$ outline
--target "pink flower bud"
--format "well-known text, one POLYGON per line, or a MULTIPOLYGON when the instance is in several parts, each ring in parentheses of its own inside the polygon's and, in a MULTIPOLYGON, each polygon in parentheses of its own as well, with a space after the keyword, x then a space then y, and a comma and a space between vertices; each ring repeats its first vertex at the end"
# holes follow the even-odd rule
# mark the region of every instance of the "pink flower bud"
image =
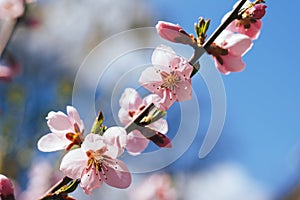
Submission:
POLYGON ((169 22, 159 21, 157 25, 156 26, 157 31, 160 36, 165 39, 172 42, 186 44, 193 44, 194 42, 194 41, 189 35, 189 34, 184 31, 181 26, 170 23, 169 22))
POLYGON ((5 176, 1 174, 0 175, 0 196, 2 200, 7 199, 14 199, 14 191, 13 186, 10 180, 5 176))
POLYGON ((14 19, 20 17, 24 12, 24 4, 23 0, 0 0, 0 19, 14 19))
POLYGON ((256 4, 248 10, 248 13, 254 17, 256 19, 260 19, 265 15, 267 6, 264 4, 256 4))

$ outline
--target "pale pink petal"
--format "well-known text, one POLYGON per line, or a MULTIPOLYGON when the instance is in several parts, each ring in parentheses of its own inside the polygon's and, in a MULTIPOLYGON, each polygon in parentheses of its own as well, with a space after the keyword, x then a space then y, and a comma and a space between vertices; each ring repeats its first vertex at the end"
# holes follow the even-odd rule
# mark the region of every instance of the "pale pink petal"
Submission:
POLYGON ((243 62, 241 57, 239 56, 235 56, 228 54, 230 55, 224 56, 222 57, 224 62, 224 65, 227 66, 227 69, 232 72, 239 72, 243 70, 245 66, 245 64, 243 62))
POLYGON ((162 97, 161 95, 162 100, 161 102, 160 109, 165 111, 171 107, 176 100, 176 96, 172 94, 169 90, 162 90, 162 97))
POLYGON ((127 125, 132 119, 133 118, 129 116, 129 112, 126 110, 122 108, 121 107, 118 113, 118 116, 122 124, 123 124, 127 125))
POLYGON ((220 71, 224 74, 228 74, 230 72, 238 72, 242 71, 245 67, 245 63, 243 63, 241 56, 234 56, 229 54, 225 56, 222 56, 223 61, 223 65, 221 65, 216 59, 215 62, 216 66, 219 70, 220 71))
POLYGON ((158 89, 161 85, 163 80, 162 79, 160 72, 158 71, 153 67, 148 67, 143 71, 139 80, 139 83, 147 89, 152 92, 159 92, 162 91, 158 89))
POLYGON ((60 165, 60 170, 67 176, 73 179, 77 179, 82 177, 81 176, 87 165, 88 159, 88 158, 85 153, 85 152, 82 151, 82 149, 75 149, 70 151, 63 157, 63 158, 60 165))
POLYGON ((73 125, 74 124, 77 123, 78 127, 79 125, 80 130, 84 130, 84 125, 82 120, 81 120, 77 110, 75 110, 77 109, 71 106, 67 106, 67 111, 69 118, 69 119, 73 125))
POLYGON ((51 111, 50 113, 49 111, 47 118, 46 116, 48 126, 53 133, 65 133, 69 131, 72 131, 74 128, 73 124, 70 121, 68 117, 68 116, 63 113, 59 111, 60 112, 55 112, 51 111))
POLYGON ((147 126, 148 127, 163 134, 166 134, 168 131, 168 124, 166 120, 164 119, 160 119, 152 123, 147 126))
POLYGON ((142 100, 138 93, 134 89, 130 88, 126 88, 121 97, 119 101, 120 106, 124 109, 129 111, 130 110, 137 110, 138 108, 141 104, 142 100))
POLYGON ((127 141, 126 150, 132 155, 137 155, 141 153, 141 152, 145 150, 149 143, 149 140, 138 131, 134 131, 130 133, 129 133, 127 137, 127 141))
POLYGON ((236 22, 238 22, 234 20, 234 21, 229 24, 226 28, 225 30, 226 30, 233 32, 237 32, 237 27, 236 22))
POLYGON ((12 77, 13 79, 13 74, 11 68, 6 66, 0 66, 0 80, 4 81, 6 82, 11 81, 12 77))
POLYGON ((0 18, 3 19, 14 19, 19 17, 23 14, 24 10, 24 4, 23 0, 1 0, 0 3, 0 18))
POLYGON ((86 135, 86 136, 81 146, 81 147, 85 152, 91 150, 96 151, 98 150, 106 147, 106 145, 103 140, 104 138, 101 136, 97 134, 89 133, 91 134, 86 135))
POLYGON ((224 48, 229 50, 231 55, 240 56, 242 55, 250 49, 252 45, 252 41, 248 36, 241 34, 231 34, 231 36, 230 36, 226 39, 227 45, 224 46, 224 48))
POLYGON ((193 66, 188 63, 190 62, 188 62, 183 58, 182 57, 180 61, 179 68, 176 70, 179 72, 183 79, 190 79, 190 76, 193 70, 193 66))
POLYGON ((102 186, 103 180, 104 179, 101 179, 100 173, 97 169, 96 171, 96 167, 92 167, 87 170, 87 169, 84 170, 81 178, 80 185, 82 187, 86 194, 91 194, 92 190, 98 188, 102 186))
POLYGON ((181 101, 190 100, 192 97, 192 90, 191 81, 190 79, 188 80, 183 82, 179 82, 177 85, 178 87, 176 89, 176 93, 177 101, 181 101))
POLYGON ((170 67, 170 62, 174 59, 179 57, 175 53, 172 48, 169 47, 164 45, 159 45, 161 46, 156 47, 152 55, 152 63, 154 66, 154 67, 163 71, 169 72, 170 70, 169 65, 170 67))
POLYGON ((52 133, 50 133, 45 135, 41 138, 40 138, 37 145, 39 150, 45 152, 50 152, 54 151, 61 150, 65 149, 70 143, 70 141, 63 135, 56 134, 52 133))
POLYGON ((160 102, 161 100, 161 98, 156 94, 151 94, 147 96, 143 99, 142 104, 144 105, 148 105, 152 103, 155 103, 153 104, 160 102))
POLYGON ((216 60, 215 59, 215 64, 217 69, 223 74, 225 75, 229 75, 230 73, 230 71, 225 67, 227 66, 222 65, 216 60))
POLYGON ((216 44, 221 47, 229 50, 231 54, 238 56, 240 56, 250 49, 250 48, 252 45, 252 40, 247 36, 243 34, 235 33, 233 33, 227 30, 224 30, 217 38, 215 41, 216 44))
POLYGON ((165 107, 163 100, 163 99, 156 94, 151 94, 147 96, 143 99, 143 105, 148 105, 152 103, 156 106, 155 107, 159 109, 164 111, 168 109, 169 108, 165 107))
MULTIPOLYGON (((120 156, 124 151, 125 145, 126 147, 127 139, 127 134, 124 128, 116 126, 115 127, 111 127, 106 130, 103 135, 105 143, 106 143, 113 146, 118 148, 118 154, 117 156, 120 156)), ((109 156, 113 158, 116 158, 116 156, 110 154, 109 156)), ((109 154, 105 154, 107 155, 109 154)))
POLYGON ((105 183, 106 183, 111 186, 114 187, 122 189, 129 187, 129 186, 131 183, 131 175, 128 169, 125 164, 120 160, 115 159, 112 163, 108 163, 110 164, 105 166, 108 168, 105 170, 105 177, 102 173, 100 174, 105 183))
POLYGON ((172 42, 180 43, 185 44, 193 44, 194 42, 188 34, 182 28, 182 27, 177 24, 176 25, 168 22, 161 21, 160 20, 156 26, 156 27, 158 34, 163 38, 172 42))
POLYGON ((258 38, 260 34, 260 30, 262 26, 262 24, 261 20, 257 20, 255 23, 251 23, 250 27, 249 29, 245 29, 242 27, 238 27, 237 30, 239 33, 242 33, 248 36, 253 40, 257 39, 258 38))

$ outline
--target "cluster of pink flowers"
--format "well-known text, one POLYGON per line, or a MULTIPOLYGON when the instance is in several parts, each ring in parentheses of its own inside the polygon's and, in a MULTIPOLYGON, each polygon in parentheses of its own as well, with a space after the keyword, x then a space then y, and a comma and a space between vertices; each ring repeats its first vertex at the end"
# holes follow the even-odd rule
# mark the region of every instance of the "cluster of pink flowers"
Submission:
POLYGON ((130 199, 135 200, 174 200, 178 199, 178 194, 172 182, 170 175, 166 174, 153 174, 142 182, 141 184, 131 190, 130 195, 130 199))
MULTIPOLYGON (((247 1, 242 8, 243 12, 239 15, 238 19, 234 19, 228 26, 206 50, 210 54, 212 55, 215 61, 216 68, 223 74, 228 74, 231 72, 240 72, 245 68, 245 64, 242 60, 242 56, 251 49, 252 45, 252 41, 258 38, 262 24, 261 19, 265 14, 266 5, 260 2, 252 3, 249 1, 247 1)), ((159 22, 156 27, 159 35, 165 39, 177 43, 188 44, 194 47, 196 42, 197 42, 192 35, 188 35, 184 29, 178 25, 167 22, 159 22)), ((230 13, 229 13, 224 16, 222 22, 226 20, 230 13)))
MULTIPOLYGON (((144 98, 140 97, 137 91, 131 88, 126 88, 119 101, 120 107, 118 117, 125 127, 116 126, 108 128, 102 125, 103 119, 98 119, 99 124, 95 123, 89 134, 84 135, 84 125, 76 109, 71 106, 67 106, 67 113, 50 111, 47 117, 47 123, 51 132, 41 137, 38 143, 39 150, 46 152, 61 150, 68 150, 60 165, 60 170, 70 178, 80 180, 80 185, 88 195, 94 189, 98 188, 104 183, 117 188, 127 188, 131 183, 131 175, 124 162, 118 159, 125 151, 134 156, 139 154, 147 148, 150 140, 160 147, 171 147, 171 140, 165 135, 168 131, 168 125, 166 120, 162 118, 167 110, 176 102, 186 101, 192 98, 192 77, 196 67, 186 59, 177 55, 172 48, 161 44, 152 52, 152 65, 144 70, 139 79, 139 83, 152 93, 144 98), (146 110, 153 104, 155 109, 146 110)), ((212 55, 215 61, 216 68, 223 74, 242 71, 245 66, 241 58, 252 46, 252 41, 258 37, 261 26, 261 19, 265 13, 266 6, 257 0, 255 3, 248 2, 242 9, 237 19, 233 19, 231 23, 210 45, 205 47, 208 54, 212 55)), ((192 46, 196 50, 202 48, 206 35, 205 33, 208 27, 209 21, 200 21, 196 26, 197 37, 190 35, 178 25, 160 21, 156 26, 158 34, 167 40, 192 46)), ((169 189, 170 181, 163 177, 158 181, 154 178, 149 181, 151 185, 155 185, 149 192, 149 197, 143 199, 174 199, 161 192, 169 189)))
POLYGON ((117 159, 124 151, 127 140, 127 134, 123 127, 112 127, 107 129, 103 135, 91 133, 84 136, 84 125, 76 109, 71 106, 67 106, 67 115, 61 112, 49 112, 47 119, 47 123, 51 131, 51 133, 44 135, 38 142, 38 147, 40 151, 48 152, 66 149, 68 152, 63 158, 59 169, 67 176, 74 179, 81 179, 80 184, 86 193, 90 194, 92 190, 101 186, 103 182, 114 187, 121 188, 125 188, 129 186, 131 182, 131 176, 125 164, 121 161, 117 159))

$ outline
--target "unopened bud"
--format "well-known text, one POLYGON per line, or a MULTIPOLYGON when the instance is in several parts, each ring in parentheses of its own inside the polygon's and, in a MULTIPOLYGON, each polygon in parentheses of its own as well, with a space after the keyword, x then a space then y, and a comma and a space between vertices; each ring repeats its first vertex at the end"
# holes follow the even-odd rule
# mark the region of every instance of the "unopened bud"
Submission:
POLYGON ((267 6, 264 4, 256 4, 254 5, 250 8, 249 9, 247 12, 256 19, 260 19, 265 15, 267 6))
POLYGON ((0 175, 0 196, 2 200, 14 200, 14 192, 13 185, 9 179, 5 176, 1 174, 0 175))
POLYGON ((194 43, 194 41, 189 34, 184 31, 181 26, 167 22, 161 21, 160 20, 156 26, 156 27, 158 34, 165 39, 172 42, 186 44, 190 44, 190 45, 194 43))

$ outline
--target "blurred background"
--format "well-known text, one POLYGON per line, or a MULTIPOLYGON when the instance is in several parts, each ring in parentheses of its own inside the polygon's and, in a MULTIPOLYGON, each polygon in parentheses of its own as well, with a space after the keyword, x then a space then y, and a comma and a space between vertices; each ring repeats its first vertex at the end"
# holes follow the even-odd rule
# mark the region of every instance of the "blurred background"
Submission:
MULTIPOLYGON (((212 152, 203 159, 198 159, 198 153, 210 120, 210 99, 205 83, 199 76, 192 80, 199 102, 201 117, 197 136, 184 154, 176 162, 158 171, 170 175, 172 182, 171 186, 177 191, 177 199, 223 200, 246 200, 297 199, 300 182, 300 129, 299 125, 300 111, 298 105, 300 98, 298 87, 300 83, 297 61, 299 41, 296 35, 299 31, 296 14, 299 3, 295 1, 284 2, 276 1, 267 1, 267 13, 263 20, 263 27, 259 39, 254 41, 254 47, 243 57, 247 68, 241 73, 233 73, 227 76, 222 76, 227 94, 227 112, 225 124, 221 137, 212 152)), ((50 110, 65 112, 65 107, 72 104, 72 91, 78 69, 90 51, 100 43, 115 34, 131 29, 145 27, 154 27, 159 19, 180 24, 187 32, 194 33, 193 25, 200 16, 212 19, 208 35, 215 30, 222 18, 234 6, 235 0, 221 1, 216 0, 206 1, 189 0, 185 1, 125 0, 120 1, 98 0, 39 0, 27 6, 26 15, 21 18, 3 56, 3 60, 12 56, 22 67, 23 73, 10 81, 0 81, 0 172, 13 179, 17 189, 18 199, 36 199, 63 175, 58 170, 62 153, 42 153, 37 150, 36 143, 41 136, 49 132, 45 118, 50 110)), ((105 186, 94 191, 91 196, 85 195, 79 187, 72 195, 78 199, 130 199, 137 188, 151 173, 133 174, 133 185, 124 191, 105 186)), ((110 99, 105 95, 110 92, 107 85, 113 84, 106 79, 105 83, 99 84, 95 95, 96 109, 104 110, 107 125, 119 124, 113 117, 117 113, 109 113, 110 99)), ((167 116, 170 128, 169 135, 173 138, 180 121, 176 116, 178 105, 174 105, 167 116)), ((152 42, 146 35, 142 37, 137 36, 136 41, 152 42)), ((131 59, 140 59, 132 57, 121 64, 125 67, 133 64, 131 59)), ((88 90, 92 86, 87 75, 84 88, 88 90)), ((109 75, 118 78, 122 72, 118 71, 109 75)), ((83 114, 83 121, 94 120, 83 114)), ((79 113, 84 113, 83 109, 78 107, 79 113)), ((86 97, 82 94, 82 103, 86 97)), ((180 51, 180 45, 175 47, 180 51)), ((150 146, 148 151, 155 147, 150 146)))

